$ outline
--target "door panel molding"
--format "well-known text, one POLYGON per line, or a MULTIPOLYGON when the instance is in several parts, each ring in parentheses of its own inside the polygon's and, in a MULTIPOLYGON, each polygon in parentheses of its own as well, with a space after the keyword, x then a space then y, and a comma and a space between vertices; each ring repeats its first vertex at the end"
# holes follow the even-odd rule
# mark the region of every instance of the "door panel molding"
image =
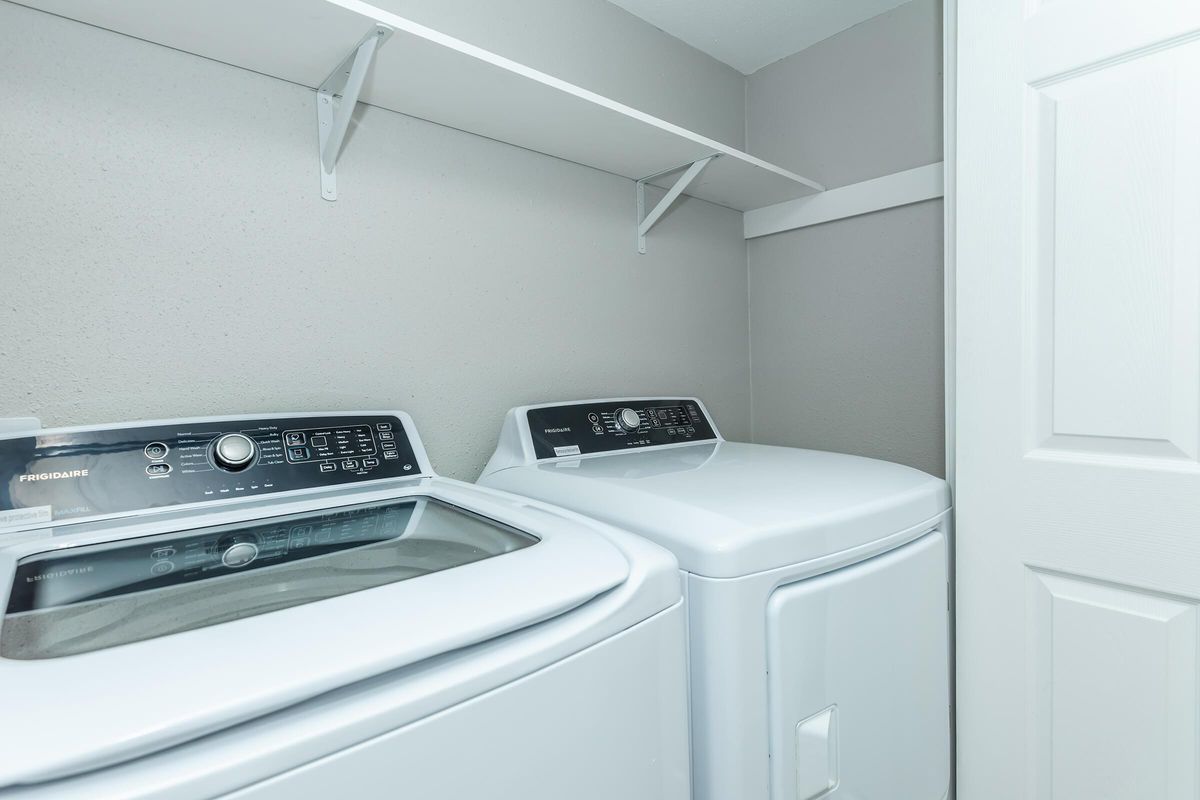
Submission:
POLYGON ((1200 183, 1200 115, 1195 98, 1200 97, 1200 39, 1181 46, 1110 64, 1026 89, 1024 190, 1025 314, 1026 449, 1031 457, 1065 459, 1076 453, 1085 461, 1170 469, 1200 469, 1200 197, 1193 188, 1200 183))
POLYGON ((1197 676, 1200 672, 1198 600, 1062 572, 1029 567, 1027 578, 1028 690, 1031 710, 1030 797, 1039 800, 1092 800, 1105 797, 1154 798, 1158 800, 1193 800, 1197 795, 1200 711, 1197 706, 1197 676))

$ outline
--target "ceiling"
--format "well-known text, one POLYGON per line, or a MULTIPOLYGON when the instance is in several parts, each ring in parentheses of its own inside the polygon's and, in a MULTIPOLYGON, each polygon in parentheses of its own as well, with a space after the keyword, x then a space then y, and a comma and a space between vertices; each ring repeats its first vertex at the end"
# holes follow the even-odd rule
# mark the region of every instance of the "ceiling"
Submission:
POLYGON ((613 3, 677 38, 748 75, 767 65, 902 4, 908 0, 609 0, 613 3))

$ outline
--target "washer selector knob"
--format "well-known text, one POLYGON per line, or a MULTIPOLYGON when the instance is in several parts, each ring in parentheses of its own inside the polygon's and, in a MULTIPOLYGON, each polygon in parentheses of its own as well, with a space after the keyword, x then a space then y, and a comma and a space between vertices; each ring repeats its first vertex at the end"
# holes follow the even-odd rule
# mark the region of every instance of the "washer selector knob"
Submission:
POLYGON ((258 556, 259 552, 258 546, 251 542, 240 542, 232 545, 225 550, 221 557, 222 562, 226 567, 233 568, 237 568, 248 565, 258 556))
POLYGON ((229 471, 236 471, 246 468, 254 459, 256 452, 256 446, 251 438, 239 433, 222 434, 216 441, 213 450, 213 458, 218 466, 229 471))
POLYGON ((622 408, 616 414, 616 420, 619 427, 626 432, 632 432, 637 430, 642 424, 640 415, 633 408, 622 408))

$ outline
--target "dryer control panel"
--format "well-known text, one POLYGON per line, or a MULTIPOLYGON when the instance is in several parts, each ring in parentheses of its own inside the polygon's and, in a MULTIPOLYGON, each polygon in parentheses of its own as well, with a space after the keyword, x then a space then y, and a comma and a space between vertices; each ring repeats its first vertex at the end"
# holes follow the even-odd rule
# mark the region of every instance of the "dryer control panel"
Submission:
POLYGON ((693 399, 632 399, 600 401, 532 408, 527 411, 527 420, 536 458, 541 459, 713 440, 719 437, 698 402, 693 399))
POLYGON ((194 419, 128 426, 107 426, 39 431, 29 435, 0 438, 0 529, 32 527, 55 521, 121 514, 142 510, 417 475, 422 473, 421 461, 399 415, 380 413, 194 419))

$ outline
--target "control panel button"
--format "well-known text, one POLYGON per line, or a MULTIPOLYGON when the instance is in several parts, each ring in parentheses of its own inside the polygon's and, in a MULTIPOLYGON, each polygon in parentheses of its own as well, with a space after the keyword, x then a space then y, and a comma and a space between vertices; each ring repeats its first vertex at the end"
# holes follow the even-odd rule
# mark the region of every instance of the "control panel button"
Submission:
POLYGON ((159 460, 165 457, 169 450, 166 444, 159 442, 153 442, 146 445, 144 449, 144 453, 147 458, 154 460, 159 460))
POLYGON ((310 443, 312 447, 317 448, 322 448, 327 446, 327 437, 323 435, 312 437, 310 443))
POLYGON ((236 568, 244 566, 252 562, 258 555, 259 551, 256 544, 249 542, 241 542, 232 545, 223 552, 221 559, 224 565, 231 568, 236 568))
POLYGON ((385 450, 382 455, 385 459, 392 460, 398 459, 399 455, 398 451, 390 450, 385 450))
POLYGON ((285 434, 285 442, 288 447, 297 446, 306 444, 306 434, 303 432, 289 432, 285 434))
POLYGON ((159 476, 169 474, 171 470, 171 465, 164 463, 153 463, 146 467, 146 473, 151 476, 159 476))
POLYGON ((379 434, 380 440, 394 440, 394 433, 385 431, 379 434))
POLYGON ((379 460, 375 458, 363 458, 362 464, 364 468, 371 468, 375 467, 379 465, 379 460))
POLYGON ((256 452, 256 446, 250 438, 237 432, 223 435, 217 439, 213 449, 213 457, 218 466, 229 471, 237 471, 248 467, 253 460, 256 452))
POLYGON ((322 462, 319 466, 319 471, 323 473, 332 472, 336 470, 336 464, 329 462, 322 462))
POLYGON ((289 449, 289 459, 293 461, 304 461, 309 459, 310 455, 310 450, 306 447, 293 447, 289 449))
POLYGON ((355 470, 359 469, 359 462, 355 459, 346 459, 341 462, 341 466, 343 470, 355 470))
POLYGON ((637 430, 641 425, 641 418, 637 411, 631 408, 623 408, 618 411, 616 415, 616 420, 619 427, 623 430, 629 432, 637 430))
POLYGON ((386 422, 376 423, 376 428, 380 431, 391 431, 393 427, 392 423, 386 422))
POLYGON ((150 570, 153 575, 164 575, 170 573, 175 569, 175 565, 172 561, 166 560, 159 560, 154 562, 150 570))
POLYGON ((599 415, 594 412, 588 414, 588 420, 594 425, 598 425, 600 421, 599 415))
POLYGON ((601 426, 597 424, 592 426, 593 433, 598 434, 603 434, 604 430, 601 426))
POLYGON ((396 450, 396 442, 382 442, 382 448, 386 451, 396 450))

